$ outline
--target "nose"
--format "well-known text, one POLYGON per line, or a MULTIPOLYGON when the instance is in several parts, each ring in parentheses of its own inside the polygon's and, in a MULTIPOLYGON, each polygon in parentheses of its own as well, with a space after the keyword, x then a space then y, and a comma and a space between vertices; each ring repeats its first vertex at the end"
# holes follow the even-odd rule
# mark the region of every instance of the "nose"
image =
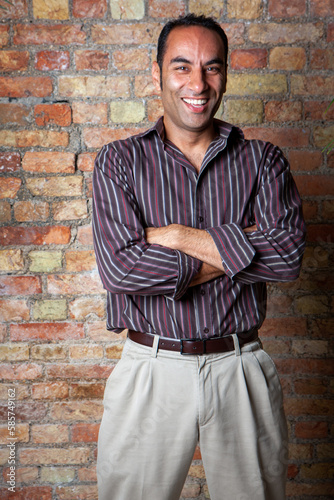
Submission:
POLYGON ((192 91, 197 94, 200 94, 207 89, 207 84, 205 70, 204 72, 202 68, 196 68, 191 71, 190 78, 189 86, 192 91))

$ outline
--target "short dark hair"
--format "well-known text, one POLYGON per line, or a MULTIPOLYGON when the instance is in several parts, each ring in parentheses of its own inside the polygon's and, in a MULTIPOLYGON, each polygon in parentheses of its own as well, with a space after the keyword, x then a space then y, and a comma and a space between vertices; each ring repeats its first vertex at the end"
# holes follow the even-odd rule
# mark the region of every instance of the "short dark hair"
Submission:
POLYGON ((225 52, 225 67, 227 66, 228 46, 228 40, 225 32, 214 18, 202 15, 188 14, 189 15, 170 20, 163 28, 159 36, 157 47, 157 62, 160 69, 160 73, 162 73, 163 60, 166 50, 167 40, 170 33, 174 28, 181 27, 200 26, 216 32, 220 37, 223 43, 225 52))

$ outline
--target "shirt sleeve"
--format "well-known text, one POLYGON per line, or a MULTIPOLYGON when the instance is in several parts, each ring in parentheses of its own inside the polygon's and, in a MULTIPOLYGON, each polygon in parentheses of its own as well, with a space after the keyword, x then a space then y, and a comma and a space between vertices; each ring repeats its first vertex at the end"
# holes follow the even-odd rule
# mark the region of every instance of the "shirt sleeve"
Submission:
POLYGON ((181 252, 157 245, 151 245, 147 243, 141 215, 132 186, 129 172, 117 151, 112 146, 104 146, 96 159, 93 177, 93 239, 98 269, 104 288, 112 293, 119 294, 154 295, 163 295, 176 300, 180 299, 186 291, 190 283, 201 267, 201 262, 181 252))
POLYGON ((232 223, 208 229, 207 230, 214 240, 222 258, 222 262, 228 276, 234 280, 246 283, 277 281, 292 281, 298 277, 305 245, 305 225, 302 213, 301 201, 287 161, 279 149, 270 145, 262 162, 263 166, 259 169, 259 187, 254 202, 254 218, 257 231, 245 233, 240 225, 232 223))

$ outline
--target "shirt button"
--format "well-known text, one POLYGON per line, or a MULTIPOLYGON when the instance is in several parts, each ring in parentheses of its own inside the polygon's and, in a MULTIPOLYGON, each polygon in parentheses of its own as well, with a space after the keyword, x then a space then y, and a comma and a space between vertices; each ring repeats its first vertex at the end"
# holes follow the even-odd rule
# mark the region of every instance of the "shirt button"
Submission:
POLYGON ((205 327, 207 328, 204 328, 204 333, 209 333, 209 328, 205 327))
POLYGON ((205 290, 201 290, 200 292, 202 296, 203 294, 203 297, 206 293, 205 290))
POLYGON ((204 218, 201 216, 199 216, 198 219, 199 222, 203 222, 204 218))

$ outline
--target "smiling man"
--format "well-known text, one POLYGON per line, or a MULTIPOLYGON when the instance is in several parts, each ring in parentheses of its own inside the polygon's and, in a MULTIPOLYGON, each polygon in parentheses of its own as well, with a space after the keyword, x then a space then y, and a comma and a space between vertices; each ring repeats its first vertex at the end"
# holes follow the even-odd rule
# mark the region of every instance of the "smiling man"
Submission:
POLYGON ((94 173, 94 239, 97 262, 102 282, 108 292, 107 327, 116 333, 129 329, 122 358, 107 381, 104 399, 104 412, 99 435, 97 473, 100 500, 178 500, 196 447, 199 442, 211 500, 283 500, 285 496, 287 434, 280 383, 272 360, 262 349, 258 334, 266 309, 266 282, 295 280, 298 276, 304 247, 304 225, 299 197, 286 160, 279 149, 268 143, 245 140, 240 129, 214 118, 226 89, 228 43, 225 33, 212 18, 189 15, 167 23, 160 34, 157 57, 152 69, 153 81, 161 96, 164 114, 151 129, 142 134, 106 145, 97 157, 94 173))

